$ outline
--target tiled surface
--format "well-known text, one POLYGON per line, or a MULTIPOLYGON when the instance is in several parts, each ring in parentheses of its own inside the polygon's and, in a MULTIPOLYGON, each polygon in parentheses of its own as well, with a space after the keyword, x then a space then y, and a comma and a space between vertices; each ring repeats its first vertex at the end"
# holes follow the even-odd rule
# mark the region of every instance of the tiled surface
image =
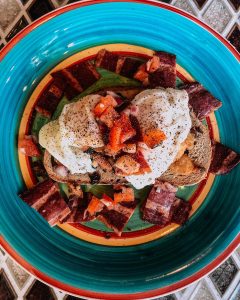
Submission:
MULTIPOLYGON (((208 276, 196 283, 174 294, 159 298, 164 300, 240 300, 240 247, 228 260, 208 276)), ((26 299, 37 300, 50 300, 54 299, 65 300, 72 300, 79 299, 61 292, 55 289, 50 288, 36 280, 32 275, 27 273, 0 249, 0 300, 26 299)), ((203 20, 213 27, 225 37, 240 51, 240 15, 239 10, 240 4, 240 0, 173 0, 171 1, 165 1, 191 13, 203 20)), ((73 0, 0 0, 0 49, 16 34, 33 20, 54 9, 71 2, 77 2, 73 0)))
MULTIPOLYGON (((231 257, 213 272, 201 280, 174 294, 158 298, 160 300, 240 300, 240 246, 231 256, 231 257)), ((50 287, 36 280, 35 278, 20 267, 0 248, 0 265, 1 269, 0 274, 0 300, 11 300, 15 299, 24 300, 73 300, 82 299, 68 295, 56 289, 50 287)))
MULTIPOLYGON (((239 13, 240 5, 240 0, 170 0, 163 1, 168 2, 196 16, 204 21, 218 31, 232 43, 239 51, 240 43, 240 11, 239 13)), ((0 0, 0 50, 1 48, 1 44, 5 44, 17 33, 23 28, 34 20, 56 8, 60 7, 69 3, 76 2, 76 0, 0 0)))

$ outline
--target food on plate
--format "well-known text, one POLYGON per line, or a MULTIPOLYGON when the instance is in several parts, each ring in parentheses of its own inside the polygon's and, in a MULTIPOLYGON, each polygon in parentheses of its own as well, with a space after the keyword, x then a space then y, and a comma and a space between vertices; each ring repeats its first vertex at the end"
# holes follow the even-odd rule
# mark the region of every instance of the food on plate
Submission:
POLYGON ((57 183, 52 181, 50 178, 46 180, 41 182, 37 184, 34 188, 24 192, 20 196, 23 201, 24 201, 30 206, 39 212, 48 222, 52 226, 53 226, 66 217, 70 213, 70 209, 61 195, 57 183))
POLYGON ((210 172, 218 175, 225 174, 229 173, 240 161, 240 154, 237 153, 231 149, 218 142, 214 141, 212 141, 213 156, 212 159, 210 167, 210 172))
POLYGON ((40 151, 36 141, 35 137, 30 135, 25 135, 24 138, 20 139, 18 144, 18 148, 21 153, 27 156, 36 157, 40 157, 41 155, 41 151, 40 151))
POLYGON ((221 107, 222 103, 217 99, 198 82, 185 83, 176 87, 176 56, 162 51, 157 51, 145 60, 101 49, 97 54, 94 62, 90 60, 77 63, 51 74, 52 79, 37 100, 35 110, 48 120, 41 128, 37 138, 30 134, 19 140, 19 151, 29 157, 34 157, 32 165, 41 182, 31 189, 20 194, 21 198, 30 206, 38 211, 52 227, 58 223, 77 223, 97 220, 102 222, 120 236, 137 206, 141 205, 141 216, 143 221, 163 227, 171 223, 182 225, 187 222, 191 211, 191 203, 176 196, 178 187, 197 184, 207 177, 208 172, 215 174, 225 174, 232 170, 240 161, 240 154, 216 141, 211 141, 207 127, 202 121, 211 113, 221 107), (130 78, 132 86, 113 86, 101 88, 100 84, 102 69, 130 78), (112 191, 95 194, 87 187, 96 184, 113 185, 112 191), (135 189, 140 189, 150 185, 152 187, 143 203, 139 203, 135 189), (68 99, 56 116, 55 112, 60 109, 63 96, 68 99), (60 192, 58 182, 65 185, 64 193, 60 192))
POLYGON ((189 104, 192 108, 198 119, 201 120, 211 113, 212 112, 216 110, 222 106, 222 103, 218 100, 199 83, 198 82, 195 82, 191 83, 185 84, 180 87, 180 88, 186 90, 189 96, 189 104))

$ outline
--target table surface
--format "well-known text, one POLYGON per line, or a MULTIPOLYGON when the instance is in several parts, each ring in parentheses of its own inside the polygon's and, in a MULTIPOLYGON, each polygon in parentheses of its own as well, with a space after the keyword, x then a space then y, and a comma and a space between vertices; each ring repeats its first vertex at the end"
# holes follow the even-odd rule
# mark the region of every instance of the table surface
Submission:
MULTIPOLYGON (((209 275, 199 281, 176 293, 157 299, 168 300, 201 300, 240 300, 240 246, 222 265, 209 275)), ((51 288, 37 280, 30 274, 25 271, 18 265, 0 248, 0 300, 24 299, 41 300, 63 299, 66 300, 80 299, 61 292, 56 289, 51 288)), ((165 1, 194 15, 207 23, 215 29, 231 42, 240 53, 240 0, 173 0, 171 1, 165 1)), ((26 26, 41 16, 54 9, 76 1, 68 0, 0 0, 0 49, 16 35, 21 30, 26 26)))

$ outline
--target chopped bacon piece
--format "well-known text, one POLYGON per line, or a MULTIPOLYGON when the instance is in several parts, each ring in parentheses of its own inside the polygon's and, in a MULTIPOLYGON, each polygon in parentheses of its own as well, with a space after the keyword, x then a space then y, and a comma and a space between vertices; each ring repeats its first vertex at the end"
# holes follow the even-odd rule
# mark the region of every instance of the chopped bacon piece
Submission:
POLYGON ((35 141, 33 136, 29 135, 28 137, 27 135, 22 139, 20 139, 18 144, 18 148, 20 152, 27 156, 35 157, 39 157, 41 156, 41 152, 38 147, 35 141))
POLYGON ((181 199, 177 198, 176 197, 172 207, 172 217, 171 222, 181 225, 183 225, 188 220, 190 212, 192 207, 190 203, 181 199))
POLYGON ((124 155, 117 159, 116 163, 115 161, 115 166, 116 168, 121 170, 125 176, 135 174, 139 171, 140 167, 140 165, 134 158, 129 155, 124 155))
POLYGON ((104 49, 101 49, 98 53, 96 58, 95 61, 95 66, 98 67, 106 69, 110 71, 115 72, 116 70, 117 64, 119 57, 118 55, 108 51, 104 49))
POLYGON ((118 74, 120 73, 123 66, 124 62, 126 58, 125 57, 121 57, 121 55, 118 59, 115 72, 118 74))
POLYGON ((75 89, 75 88, 71 86, 68 80, 65 76, 63 72, 61 70, 53 73, 51 75, 54 79, 57 85, 62 88, 63 92, 64 91, 67 98, 69 100, 73 99, 73 98, 79 94, 79 91, 75 89))
POLYGON ((70 210, 68 206, 60 194, 59 191, 57 191, 49 197, 47 201, 42 205, 38 211, 46 220, 50 225, 50 226, 54 226, 57 222, 62 220, 62 219, 66 218, 67 215, 70 214, 70 210))
POLYGON ((179 88, 182 89, 186 90, 189 95, 192 94, 198 93, 198 92, 202 91, 203 87, 199 82, 189 82, 191 83, 186 83, 180 86, 179 88))
POLYGON ((108 106, 101 115, 100 117, 100 121, 104 123, 107 127, 112 128, 114 124, 114 121, 118 119, 119 115, 113 107, 114 106, 108 106))
POLYGON ((176 74, 174 68, 170 67, 160 67, 159 69, 152 73, 150 73, 148 78, 149 80, 149 84, 151 88, 162 87, 166 88, 170 88, 170 87, 174 88, 176 84, 176 74))
POLYGON ((83 89, 85 90, 86 89, 97 81, 100 77, 100 75, 95 68, 92 63, 87 61, 88 62, 81 62, 74 65, 69 68, 68 68, 73 75, 78 81, 83 89))
POLYGON ((106 226, 114 230, 115 233, 120 237, 125 226, 133 214, 137 204, 136 201, 132 201, 127 205, 123 204, 118 204, 118 203, 113 206, 110 206, 109 208, 105 206, 98 216, 97 219, 104 223, 106 226))
POLYGON ((74 76, 72 72, 68 69, 64 69, 60 71, 62 72, 62 73, 65 78, 70 86, 74 88, 74 89, 80 93, 84 90, 83 89, 81 85, 78 81, 74 76))
POLYGON ((151 223, 161 225, 159 226, 164 226, 170 223, 172 216, 173 212, 172 210, 172 206, 175 201, 175 196, 176 190, 171 188, 173 187, 168 183, 159 183, 158 186, 154 186, 151 191, 143 208, 143 220, 147 221, 151 223))
POLYGON ((157 146, 164 140, 166 139, 166 136, 163 131, 162 131, 158 129, 150 129, 152 130, 147 130, 144 135, 143 138, 144 143, 150 148, 152 149, 157 146))
POLYGON ((131 114, 130 113, 129 117, 131 124, 135 131, 136 132, 135 136, 132 137, 131 140, 128 141, 128 143, 135 143, 141 141, 143 140, 141 139, 143 139, 141 130, 140 125, 138 121, 137 117, 131 114))
POLYGON ((140 168, 139 168, 138 172, 135 173, 135 175, 140 175, 146 173, 150 173, 152 171, 149 165, 145 159, 144 156, 140 150, 139 150, 134 154, 132 155, 135 160, 140 164, 140 168))
POLYGON ((58 191, 59 191, 58 185, 53 181, 50 178, 46 180, 39 183, 34 187, 32 189, 25 191, 19 195, 20 198, 30 206, 37 210, 47 201, 50 196, 58 191))
POLYGON ((174 68, 176 67, 176 56, 173 54, 167 52, 161 51, 155 51, 155 54, 154 55, 159 57, 161 65, 162 66, 168 66, 168 67, 170 66, 174 68))
POLYGON ((240 161, 240 154, 239 154, 235 152, 231 149, 225 146, 218 142, 212 141, 212 159, 209 171, 214 174, 220 175, 229 173, 235 166, 237 166, 240 161))
POLYGON ((99 127, 102 137, 104 143, 106 146, 109 142, 109 138, 110 130, 105 124, 101 123, 97 125, 99 125, 99 127))
POLYGON ((124 58, 120 71, 119 70, 120 75, 127 77, 132 78, 138 69, 141 64, 142 64, 141 61, 131 58, 125 57, 127 58, 124 58))
POLYGON ((142 85, 150 85, 151 88, 160 87, 168 88, 169 87, 175 87, 176 81, 176 56, 172 54, 160 51, 157 51, 152 58, 148 60, 148 62, 140 66, 137 72, 135 73, 134 78, 144 83, 142 85))
POLYGON ((48 118, 50 118, 55 110, 56 110, 57 106, 60 101, 60 99, 58 99, 54 96, 53 96, 47 91, 42 94, 39 100, 38 100, 35 108, 37 112, 44 116, 48 118))
POLYGON ((71 211, 71 212, 63 221, 63 223, 78 223, 80 222, 92 220, 93 219, 89 217, 91 216, 85 216, 88 218, 84 218, 84 213, 87 208, 89 203, 91 200, 91 195, 90 193, 88 194, 84 194, 84 197, 82 197, 75 195, 70 195, 68 205, 71 211))
POLYGON ((185 84, 180 87, 181 89, 185 89, 187 92, 189 96, 189 103, 193 109, 194 113, 196 114, 197 118, 201 120, 217 109, 222 106, 222 103, 217 99, 208 91, 200 84, 197 82, 192 82, 194 83, 185 84))
POLYGON ((60 85, 62 86, 66 96, 69 100, 73 99, 76 96, 83 91, 83 89, 81 85, 71 72, 71 71, 67 69, 63 69, 55 72, 51 74, 54 79, 58 82, 58 86, 60 85))

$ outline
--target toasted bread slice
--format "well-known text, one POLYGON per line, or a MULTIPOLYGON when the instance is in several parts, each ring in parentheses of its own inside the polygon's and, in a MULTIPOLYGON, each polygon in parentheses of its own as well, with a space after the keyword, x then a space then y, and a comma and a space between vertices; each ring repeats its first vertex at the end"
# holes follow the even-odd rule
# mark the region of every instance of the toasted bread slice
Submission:
MULTIPOLYGON (((191 113, 192 124, 191 133, 194 139, 192 147, 186 150, 182 157, 170 166, 168 170, 159 178, 156 180, 166 181, 176 186, 191 185, 198 183, 206 177, 210 165, 212 152, 211 143, 207 127, 200 122, 192 111, 191 113)), ((108 167, 103 168, 104 164, 97 163, 96 168, 96 172, 89 174, 68 174, 64 176, 58 173, 56 168, 52 165, 52 158, 48 151, 45 151, 44 160, 44 165, 49 177, 59 182, 77 182, 80 184, 108 184, 127 183, 125 177, 116 175, 111 167, 111 162, 109 158, 108 167)), ((102 159, 107 160, 108 159, 105 155, 102 159)))
POLYGON ((191 160, 194 167, 190 173, 186 171, 185 173, 179 173, 179 169, 172 167, 172 164, 169 168, 159 179, 162 181, 166 181, 176 186, 193 185, 203 180, 207 175, 210 166, 212 153, 211 142, 208 130, 206 126, 201 123, 197 118, 193 112, 191 112, 192 125, 191 132, 194 137, 194 143, 192 148, 187 150, 187 155, 191 160))

